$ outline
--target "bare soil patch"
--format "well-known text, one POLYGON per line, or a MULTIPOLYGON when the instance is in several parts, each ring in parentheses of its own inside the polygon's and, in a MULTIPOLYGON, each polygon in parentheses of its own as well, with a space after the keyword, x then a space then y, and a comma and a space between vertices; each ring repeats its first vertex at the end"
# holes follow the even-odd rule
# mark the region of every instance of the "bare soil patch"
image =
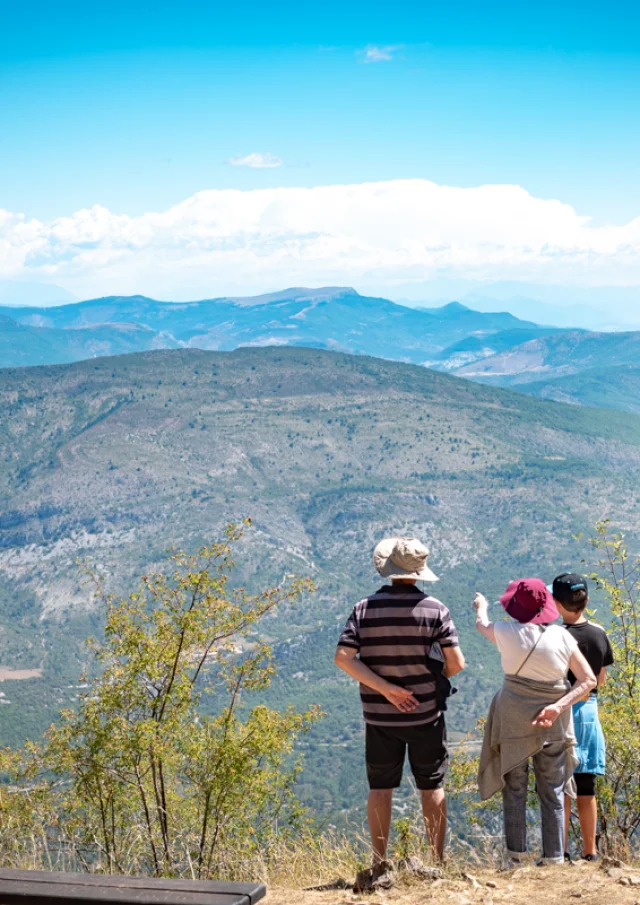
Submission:
POLYGON ((349 889, 320 890, 279 888, 270 889, 268 897, 269 905, 342 905, 424 905, 447 902, 464 905, 496 905, 503 902, 509 905, 583 905, 640 905, 640 870, 589 864, 585 862, 558 867, 539 867, 528 866, 515 871, 480 871, 461 877, 437 879, 433 881, 403 880, 391 889, 376 892, 370 895, 355 894, 349 889))
POLYGON ((33 669, 15 669, 0 666, 0 682, 3 682, 7 680, 22 680, 41 677, 42 673, 42 667, 33 669))

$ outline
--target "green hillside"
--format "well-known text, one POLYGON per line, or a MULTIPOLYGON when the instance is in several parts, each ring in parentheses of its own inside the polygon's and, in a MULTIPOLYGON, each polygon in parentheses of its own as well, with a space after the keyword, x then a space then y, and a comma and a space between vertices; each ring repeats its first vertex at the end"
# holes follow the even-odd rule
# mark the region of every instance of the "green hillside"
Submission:
POLYGON ((640 412, 640 367, 635 365, 624 365, 617 367, 608 367, 592 368, 575 375, 533 382, 517 386, 518 390, 546 399, 575 404, 599 407, 605 406, 623 411, 640 412))
POLYGON ((640 357, 640 332, 621 332, 599 333, 574 330, 564 330, 516 344, 498 351, 493 355, 460 367, 456 372, 460 376, 468 377, 495 385, 516 387, 523 392, 528 392, 526 383, 552 380, 581 374, 594 369, 636 365, 640 357))
POLYGON ((588 547, 572 535, 589 531, 597 518, 610 515, 631 534, 640 534, 640 417, 543 401, 404 364, 314 350, 262 348, 232 352, 160 351, 58 366, 0 371, 0 667, 43 670, 40 677, 3 682, 0 730, 4 744, 38 735, 60 706, 73 702, 86 653, 81 639, 100 630, 101 617, 76 562, 89 557, 114 590, 130 590, 136 576, 161 562, 172 545, 192 548, 215 536, 227 521, 250 515, 254 523, 238 558, 238 581, 256 589, 292 572, 313 576, 319 591, 300 606, 272 617, 267 626, 281 669, 268 698, 278 703, 320 703, 327 716, 309 737, 303 796, 332 815, 348 806, 364 785, 357 690, 331 663, 338 630, 355 602, 377 585, 370 558, 376 540, 389 533, 416 533, 432 547, 432 566, 441 579, 433 592, 451 607, 469 663, 451 707, 450 724, 455 733, 465 732, 485 709, 498 677, 496 654, 475 632, 470 602, 477 588, 495 600, 508 580, 526 572, 550 579, 555 572, 577 566, 588 547))

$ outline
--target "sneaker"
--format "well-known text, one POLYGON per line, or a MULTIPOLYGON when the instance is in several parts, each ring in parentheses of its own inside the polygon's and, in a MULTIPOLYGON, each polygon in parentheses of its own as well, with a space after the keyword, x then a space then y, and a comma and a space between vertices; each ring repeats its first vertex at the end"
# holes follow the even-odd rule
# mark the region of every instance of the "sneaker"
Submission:
POLYGON ((582 855, 580 860, 583 860, 587 862, 596 862, 599 860, 599 856, 596 854, 590 854, 586 855, 582 855))
POLYGON ((567 863, 572 863, 572 859, 570 854, 569 852, 565 852, 564 855, 564 862, 567 863))
POLYGON ((388 889, 395 885, 396 879, 395 871, 391 862, 387 860, 374 864, 371 868, 367 868, 358 872, 353 888, 353 892, 357 894, 359 893, 372 892, 382 889, 388 889))

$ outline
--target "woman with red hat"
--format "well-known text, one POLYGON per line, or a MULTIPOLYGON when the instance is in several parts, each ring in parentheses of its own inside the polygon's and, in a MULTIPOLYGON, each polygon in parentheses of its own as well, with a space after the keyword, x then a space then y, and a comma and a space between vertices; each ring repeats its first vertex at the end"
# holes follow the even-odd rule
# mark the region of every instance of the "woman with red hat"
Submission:
POLYGON ((503 685, 492 701, 483 739, 478 780, 482 801, 502 791, 506 847, 508 856, 517 864, 527 855, 526 820, 529 762, 533 762, 537 794, 540 799, 543 863, 564 863, 564 794, 575 796, 573 772, 578 762, 574 752, 575 741, 571 711, 572 704, 586 696, 596 685, 595 676, 573 638, 559 625, 552 625, 559 615, 552 596, 542 580, 534 578, 512 581, 500 601, 510 620, 492 623, 488 619, 488 602, 483 595, 477 593, 474 603, 477 630, 498 647, 505 675, 503 685), (566 677, 570 669, 576 678, 576 683, 571 689, 566 677))

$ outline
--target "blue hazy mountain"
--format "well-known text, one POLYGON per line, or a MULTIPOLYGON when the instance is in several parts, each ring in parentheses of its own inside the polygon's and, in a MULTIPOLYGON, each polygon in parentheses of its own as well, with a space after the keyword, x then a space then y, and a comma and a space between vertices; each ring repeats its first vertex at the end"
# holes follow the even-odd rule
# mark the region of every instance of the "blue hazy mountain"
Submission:
POLYGON ((479 312, 455 301, 437 308, 410 308, 383 298, 363 296, 348 287, 327 287, 319 289, 294 288, 255 297, 229 297, 190 302, 162 302, 142 296, 113 296, 54 306, 0 307, 0 367, 69 363, 90 358, 160 349, 191 348, 214 351, 232 351, 240 347, 281 346, 324 349, 424 365, 480 382, 509 387, 528 394, 575 403, 640 410, 640 377, 633 367, 640 359, 640 332, 602 333, 537 325, 506 312, 479 312), (625 366, 624 376, 616 370, 625 366))
POLYGON ((156 348, 176 348, 166 337, 161 340, 156 332, 142 324, 118 323, 60 329, 20 323, 0 314, 0 367, 10 367, 67 363, 88 358, 148 350, 156 348))
POLYGON ((143 296, 102 298, 54 307, 0 307, 0 366, 69 362, 102 355, 161 348, 188 347, 228 352, 241 346, 301 346, 370 355, 416 363, 432 363, 444 349, 471 336, 479 338, 514 329, 535 329, 535 325, 505 313, 480 313, 455 302, 430 311, 407 308, 383 298, 366 297, 349 288, 332 287, 321 289, 296 289, 250 298, 223 298, 187 303, 160 302, 143 296), (15 325, 26 329, 22 334, 15 325))

